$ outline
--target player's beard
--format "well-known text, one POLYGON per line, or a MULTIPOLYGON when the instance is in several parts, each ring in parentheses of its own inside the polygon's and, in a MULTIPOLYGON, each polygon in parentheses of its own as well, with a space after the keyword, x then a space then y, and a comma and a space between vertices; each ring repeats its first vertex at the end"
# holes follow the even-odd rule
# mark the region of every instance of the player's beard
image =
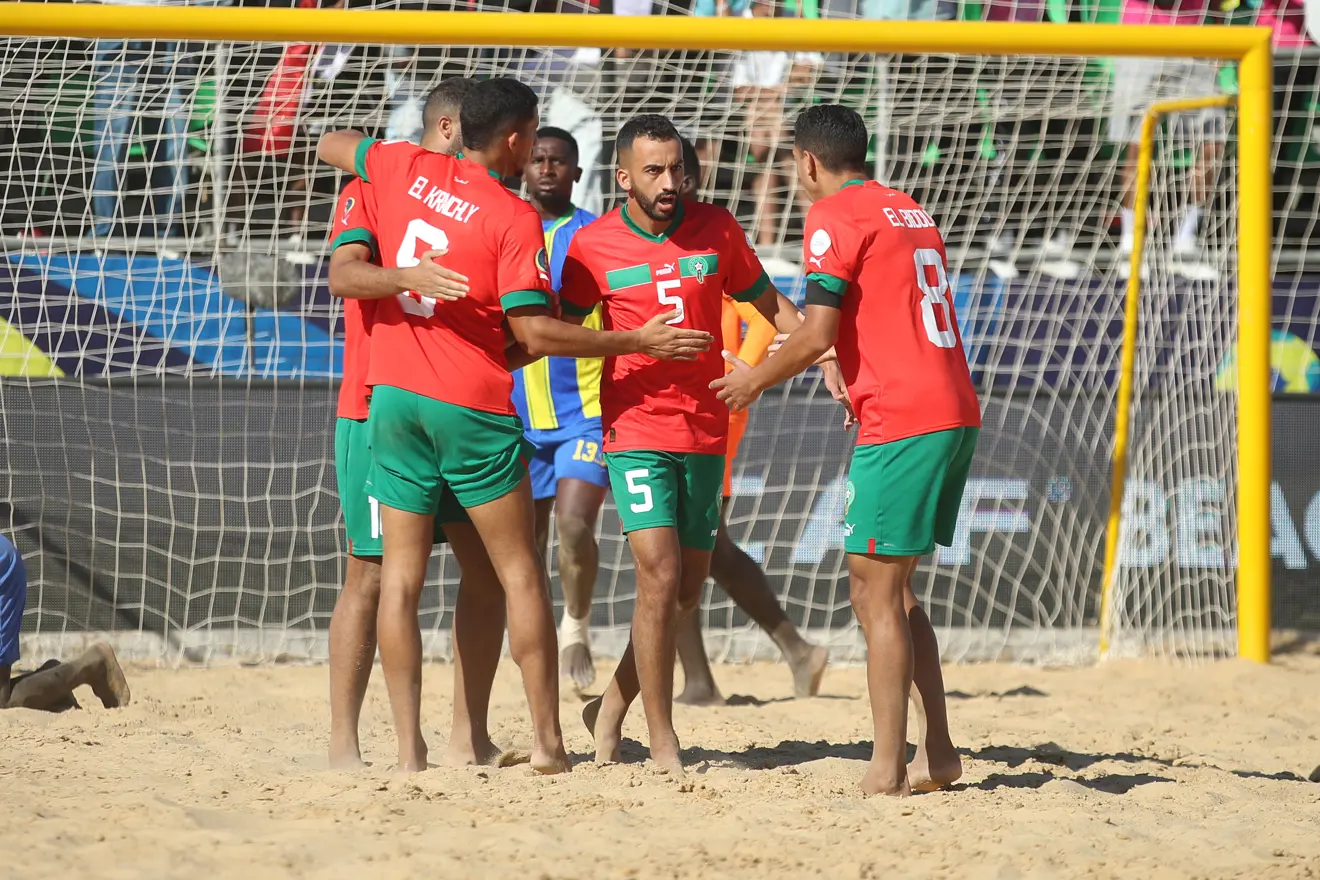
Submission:
POLYGON ((658 222, 672 220, 678 204, 678 195, 676 191, 670 190, 662 190, 655 199, 647 199, 639 190, 633 190, 632 194, 639 207, 649 218, 658 222), (671 206, 663 207, 659 204, 659 198, 671 194, 675 200, 671 206))

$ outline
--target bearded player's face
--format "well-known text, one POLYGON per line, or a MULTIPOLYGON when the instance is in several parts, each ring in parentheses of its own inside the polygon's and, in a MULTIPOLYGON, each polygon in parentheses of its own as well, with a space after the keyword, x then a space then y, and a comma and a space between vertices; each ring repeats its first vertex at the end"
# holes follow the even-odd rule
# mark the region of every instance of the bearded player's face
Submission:
POLYGON ((681 145, 677 139, 657 140, 639 137, 621 158, 620 183, 644 214, 659 223, 672 219, 677 209, 684 178, 681 145))
POLYGON ((509 147, 515 170, 515 175, 521 175, 529 162, 537 140, 536 135, 539 125, 539 117, 535 116, 529 120, 517 131, 509 136, 509 147))

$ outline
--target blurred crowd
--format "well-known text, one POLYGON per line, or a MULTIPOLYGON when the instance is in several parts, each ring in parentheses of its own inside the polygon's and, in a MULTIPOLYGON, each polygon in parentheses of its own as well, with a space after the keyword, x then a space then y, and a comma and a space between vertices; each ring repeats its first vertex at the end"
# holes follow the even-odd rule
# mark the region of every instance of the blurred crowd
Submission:
MULTIPOLYGON (((762 249, 794 246, 802 217, 788 165, 793 115, 816 99, 853 104, 873 125, 876 176, 917 195, 941 222, 952 247, 980 248, 1011 276, 1016 254, 1031 248, 1053 259, 1059 274, 1075 274, 1077 250, 1130 248, 1132 160, 1140 115, 1153 100, 1233 91, 1234 71, 1209 61, 1186 60, 824 55, 810 52, 726 52, 477 48, 57 40, 7 39, 0 100, 17 108, 11 147, 0 146, 5 177, 0 235, 89 239, 107 246, 184 250, 274 242, 294 259, 316 253, 338 183, 334 173, 315 164, 311 144, 327 128, 353 126, 390 138, 419 139, 422 97, 443 76, 513 73, 539 90, 545 122, 572 131, 582 148, 585 170, 574 200, 597 213, 613 201, 612 138, 625 117, 640 111, 666 112, 697 145, 706 171, 702 194, 735 209, 762 249)), ((1282 239, 1303 251, 1320 225, 1320 135, 1315 57, 1304 27, 1300 0, 518 0, 108 0, 121 5, 230 5, 702 16, 1154 23, 1199 27, 1258 23, 1274 28, 1276 47, 1276 205, 1282 239)), ((1231 114, 1211 110, 1177 122, 1187 130, 1175 133, 1189 196, 1168 231, 1174 250, 1194 264, 1218 213, 1227 213, 1231 114)))

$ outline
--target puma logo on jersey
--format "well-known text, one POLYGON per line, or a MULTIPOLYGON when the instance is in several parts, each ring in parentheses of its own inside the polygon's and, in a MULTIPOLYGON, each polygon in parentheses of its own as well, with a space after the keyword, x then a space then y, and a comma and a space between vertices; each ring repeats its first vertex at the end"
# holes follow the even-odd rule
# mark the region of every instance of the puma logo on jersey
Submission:
POLYGON ((422 202, 433 211, 441 215, 463 223, 468 223, 480 207, 456 196, 437 186, 432 186, 427 191, 428 179, 423 176, 418 176, 408 192, 410 196, 422 202))
POLYGON ((677 264, 671 262, 663 265, 663 266, 656 270, 655 275, 660 276, 672 274, 677 268, 677 264))
POLYGON ((455 177, 454 179, 456 183, 466 185, 467 185, 469 181, 455 177))
POLYGON ((823 257, 810 257, 808 260, 809 264, 816 266, 818 268, 823 268, 823 257))

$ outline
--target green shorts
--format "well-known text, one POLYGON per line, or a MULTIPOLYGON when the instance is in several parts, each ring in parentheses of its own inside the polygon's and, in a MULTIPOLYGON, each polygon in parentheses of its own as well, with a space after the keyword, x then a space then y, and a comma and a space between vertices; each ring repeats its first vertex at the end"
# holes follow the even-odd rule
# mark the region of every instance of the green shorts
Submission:
POLYGON ((523 438, 523 424, 517 416, 491 413, 455 405, 390 386, 375 386, 371 400, 369 424, 373 461, 370 473, 370 496, 393 508, 421 514, 437 512, 447 485, 463 508, 475 507, 500 498, 514 490, 526 474, 532 446, 523 438))
POLYGON ((966 427, 926 434, 882 444, 857 446, 849 470, 844 517, 846 552, 895 556, 920 556, 933 552, 936 545, 951 546, 965 486, 979 435, 979 428, 966 427))
POLYGON ((605 454, 612 491, 625 533, 651 528, 676 527, 681 546, 706 551, 713 550, 719 527, 725 457, 720 455, 633 450, 605 454))
MULTIPOLYGON (((337 418, 335 430, 336 476, 350 554, 359 557, 378 557, 382 555, 382 543, 378 501, 367 494, 371 459, 367 421, 337 418)), ((444 491, 435 523, 434 543, 447 543, 443 522, 468 522, 467 514, 449 491, 444 491)))

